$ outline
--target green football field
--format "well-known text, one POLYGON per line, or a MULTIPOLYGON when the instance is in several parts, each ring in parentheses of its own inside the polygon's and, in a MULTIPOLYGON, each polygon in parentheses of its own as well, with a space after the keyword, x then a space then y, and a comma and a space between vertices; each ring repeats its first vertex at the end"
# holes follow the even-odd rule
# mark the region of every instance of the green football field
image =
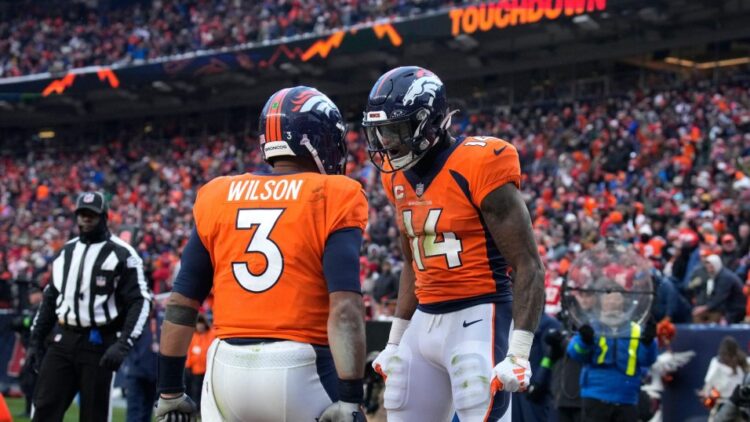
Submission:
MULTIPOLYGON (((6 401, 12 416, 14 422, 27 422, 31 420, 23 417, 17 417, 23 412, 25 399, 19 398, 6 398, 6 401)), ((79 414, 77 405, 75 403, 68 409, 63 422, 79 422, 79 414)), ((125 409, 119 408, 114 408, 112 422, 124 422, 126 419, 125 409)))

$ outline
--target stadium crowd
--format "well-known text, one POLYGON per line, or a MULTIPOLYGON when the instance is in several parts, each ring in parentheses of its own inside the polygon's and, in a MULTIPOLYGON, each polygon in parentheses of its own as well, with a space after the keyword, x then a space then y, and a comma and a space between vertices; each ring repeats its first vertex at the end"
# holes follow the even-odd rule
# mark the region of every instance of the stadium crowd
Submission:
MULTIPOLYGON (((670 293, 661 299, 657 316, 671 316, 675 322, 694 320, 738 322, 746 318, 744 284, 750 285, 750 90, 743 84, 714 87, 702 80, 651 92, 634 91, 617 98, 558 106, 518 108, 509 113, 479 110, 454 118, 453 133, 503 137, 519 149, 524 180, 521 188, 531 211, 540 251, 548 271, 548 312, 555 313, 560 307, 555 292, 575 256, 608 234, 627 240, 653 262, 670 293), (679 299, 689 302, 688 310, 676 311, 679 299)), ((166 145, 147 136, 124 133, 81 157, 80 151, 33 151, 24 156, 4 156, 0 161, 0 285, 15 280, 32 280, 44 285, 48 279, 47 267, 55 251, 74 233, 71 204, 79 190, 103 190, 111 200, 110 225, 117 233, 128 227, 139 227, 141 239, 136 248, 142 254, 155 294, 169 290, 192 223, 191 208, 197 189, 212 178, 226 174, 267 170, 253 135, 221 134, 191 138, 172 136, 166 145)), ((347 174, 364 184, 370 203, 370 221, 361 260, 361 281, 372 302, 373 318, 388 314, 396 293, 401 254, 393 208, 387 203, 376 169, 370 164, 362 134, 352 129, 347 136, 350 152, 347 174)))
POLYGON ((308 34, 320 34, 330 29, 347 27, 380 19, 414 15, 459 1, 433 0, 412 1, 394 0, 371 0, 321 1, 299 0, 272 1, 208 0, 155 0, 146 2, 131 2, 128 6, 103 10, 91 7, 84 2, 36 1, 15 1, 0 21, 0 78, 47 72, 58 72, 82 66, 141 63, 147 60, 191 52, 262 42, 308 34))

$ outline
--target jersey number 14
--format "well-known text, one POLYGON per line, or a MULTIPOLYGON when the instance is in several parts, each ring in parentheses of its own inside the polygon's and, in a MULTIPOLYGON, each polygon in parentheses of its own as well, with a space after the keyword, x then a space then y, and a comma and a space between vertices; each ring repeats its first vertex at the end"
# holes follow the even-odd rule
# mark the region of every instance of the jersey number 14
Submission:
POLYGON ((431 209, 428 214, 424 224, 424 235, 422 238, 422 248, 424 255, 420 249, 420 237, 416 236, 413 223, 412 210, 403 210, 403 221, 407 234, 411 240, 411 247, 415 264, 419 270, 424 270, 423 256, 426 258, 440 256, 444 256, 449 269, 455 268, 461 266, 460 254, 462 251, 462 243, 453 232, 447 232, 437 233, 436 228, 443 209, 431 209), (438 234, 444 239, 438 243, 437 239, 438 234))

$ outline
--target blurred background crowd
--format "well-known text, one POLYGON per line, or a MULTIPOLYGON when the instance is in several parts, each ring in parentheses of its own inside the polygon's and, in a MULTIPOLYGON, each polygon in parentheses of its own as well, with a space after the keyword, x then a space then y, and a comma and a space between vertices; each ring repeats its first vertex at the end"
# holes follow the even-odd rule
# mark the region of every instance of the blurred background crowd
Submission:
MULTIPOLYGON (((514 143, 520 154, 523 176, 522 191, 531 212, 540 252, 547 268, 548 312, 559 312, 557 289, 576 255, 606 236, 615 236, 633 244, 658 270, 656 278, 668 286, 660 288, 670 294, 659 301, 659 316, 670 315, 675 322, 700 321, 741 322, 746 316, 743 288, 748 279, 750 239, 750 92, 746 83, 715 85, 705 79, 647 91, 633 90, 619 97, 560 105, 527 106, 499 113, 477 107, 454 118, 453 133, 458 137, 466 135, 498 136, 514 143)), ((71 216, 72 201, 79 190, 104 190, 111 202, 109 222, 115 233, 133 225, 140 230, 137 248, 145 260, 153 290, 157 293, 169 291, 178 267, 180 253, 192 226, 191 210, 197 188, 213 178, 224 174, 270 171, 262 161, 255 133, 215 133, 189 137, 167 134, 164 140, 142 133, 120 133, 101 144, 65 150, 37 148, 20 155, 0 158, 0 292, 0 306, 10 306, 10 287, 14 280, 31 280, 42 286, 48 281, 47 266, 60 246, 75 233, 71 216)), ((393 209, 383 193, 378 174, 369 161, 363 137, 354 123, 346 138, 349 146, 348 175, 362 183, 370 202, 370 218, 361 260, 361 282, 372 301, 372 317, 389 314, 387 303, 396 296, 401 255, 393 209)))
POLYGON ((27 2, 29 7, 13 7, 0 15, 0 77, 20 76, 45 72, 59 72, 74 68, 95 65, 122 65, 143 63, 148 60, 251 43, 261 43, 307 35, 318 35, 330 30, 373 22, 377 19, 416 16, 459 1, 435 0, 408 1, 400 0, 358 0, 336 1, 285 0, 280 1, 202 0, 157 0, 149 2, 135 2, 127 7, 112 8, 94 7, 84 2, 59 1, 51 6, 49 2, 27 2))
MULTIPOLYGON (((681 20, 715 6, 714 2, 609 0, 608 11, 578 21, 548 22, 508 30, 425 41, 389 50, 362 52, 356 48, 303 63, 292 60, 261 70, 223 68, 214 74, 145 75, 130 86, 84 88, 74 92, 42 98, 40 94, 0 90, 0 152, 0 315, 22 314, 12 324, 23 333, 50 277, 49 266, 59 248, 78 232, 73 220, 73 202, 80 191, 101 190, 110 202, 109 229, 132 242, 144 260, 148 280, 158 302, 167 296, 180 266, 180 254, 192 229, 192 205, 199 187, 219 175, 270 171, 259 153, 256 104, 264 87, 295 82, 328 87, 349 120, 347 175, 361 182, 371 207, 360 260, 360 279, 371 325, 391 319, 403 264, 394 208, 386 199, 377 169, 370 163, 359 121, 367 89, 385 69, 402 64, 424 64, 443 76, 452 108, 458 108, 451 129, 454 136, 496 136, 513 143, 519 152, 523 176, 521 189, 532 218, 536 239, 546 270, 546 312, 532 353, 556 363, 544 389, 528 396, 559 408, 580 406, 580 397, 565 393, 578 388, 579 378, 568 373, 565 348, 573 333, 562 309, 563 286, 576 257, 607 237, 625 241, 652 264, 655 296, 651 315, 662 352, 644 389, 657 401, 674 371, 693 357, 669 350, 675 323, 699 323, 698 329, 725 329, 735 337, 716 337, 695 347, 717 353, 692 369, 706 375, 700 394, 708 407, 729 397, 750 370, 736 323, 750 322, 750 68, 747 61, 722 65, 718 59, 747 51, 748 38, 724 36, 725 41, 678 48, 644 48, 635 60, 622 40, 644 45, 640 36, 683 33, 706 25, 681 20), (608 56, 586 51, 594 41, 622 52, 608 56), (671 55, 693 58, 693 67, 666 67, 671 55), (10 113, 34 115, 22 124, 7 123, 10 113), (550 68, 538 60, 541 54, 550 56, 550 68), (554 41, 534 44, 528 40, 544 38, 554 41), (52 132, 51 138, 41 139, 42 131, 52 132)), ((385 19, 393 21, 446 12, 449 7, 478 2, 455 0, 274 0, 59 0, 0 2, 0 89, 5 78, 51 72, 53 79, 73 68, 175 61, 196 53, 269 45, 385 19)), ((187 370, 189 388, 198 388, 205 366, 205 347, 212 340, 210 298, 204 305, 187 370)), ((155 381, 154 348, 158 343, 157 312, 128 366, 127 376, 155 381)), ((745 15, 719 7, 712 29, 745 15)), ((14 346, 12 362, 21 362, 21 346, 14 346)), ((750 2, 737 1, 731 3, 748 13, 750 2)), ((369 410, 377 409, 377 398, 368 397, 369 410)), ((9 388, 0 375, 0 392, 9 388)), ((371 387, 380 379, 369 373, 371 387)), ((10 363, 8 374, 21 372, 10 363)), ((750 410, 750 380, 746 402, 750 410)))

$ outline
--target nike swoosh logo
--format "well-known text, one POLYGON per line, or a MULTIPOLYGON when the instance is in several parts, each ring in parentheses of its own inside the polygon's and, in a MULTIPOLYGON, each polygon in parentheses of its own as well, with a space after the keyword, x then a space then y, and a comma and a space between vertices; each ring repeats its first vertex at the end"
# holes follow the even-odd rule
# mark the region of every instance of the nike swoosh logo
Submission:
POLYGON ((502 148, 493 150, 494 154, 497 156, 501 154, 507 147, 507 145, 503 147, 502 148))
POLYGON ((463 326, 464 328, 479 322, 483 320, 481 319, 477 319, 479 320, 472 321, 467 323, 464 319, 463 323, 463 326))

